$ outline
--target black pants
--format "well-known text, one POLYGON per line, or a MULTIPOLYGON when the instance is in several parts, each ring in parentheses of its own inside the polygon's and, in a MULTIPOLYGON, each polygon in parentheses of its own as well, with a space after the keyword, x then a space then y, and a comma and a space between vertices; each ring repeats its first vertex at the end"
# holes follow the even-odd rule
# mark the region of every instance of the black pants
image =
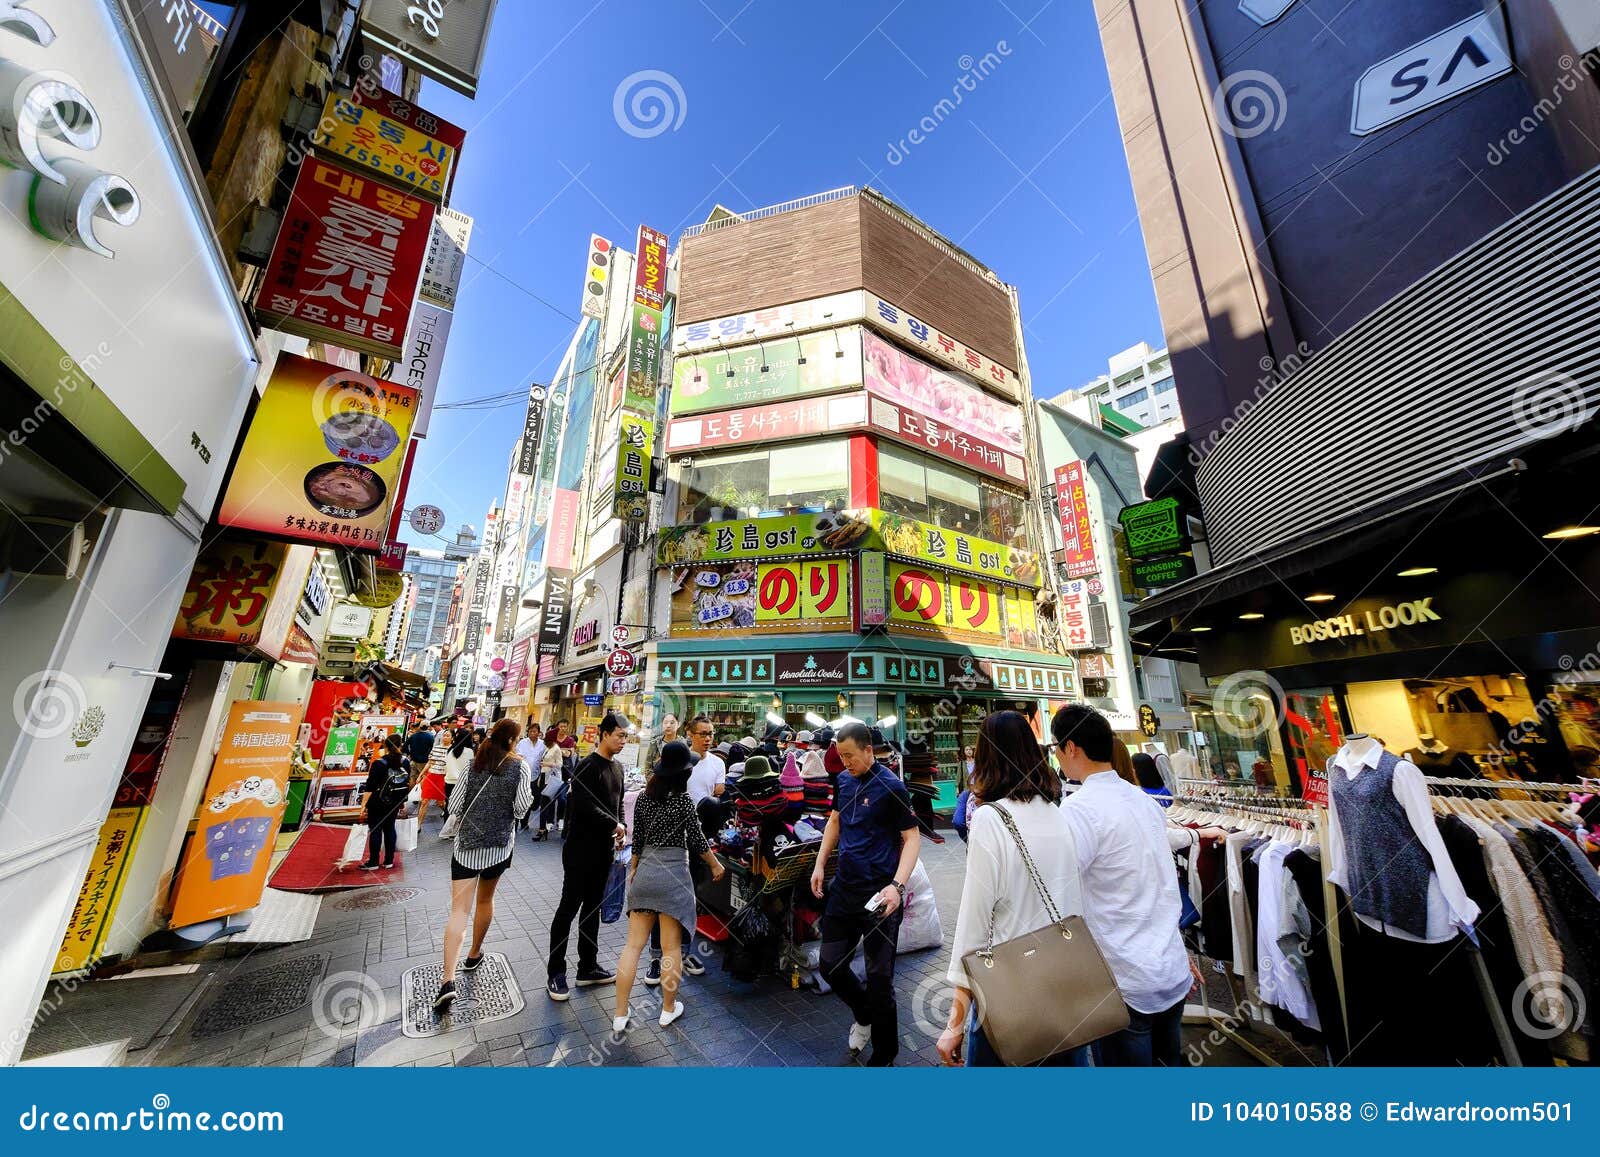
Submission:
POLYGON ((1092 1045, 1096 1065, 1100 1067, 1183 1067, 1181 1032, 1185 1001, 1181 1000, 1169 1009, 1153 1014, 1142 1013, 1128 1006, 1130 1023, 1128 1027, 1098 1041, 1092 1045))
POLYGON ((903 913, 899 908, 885 919, 866 912, 863 906, 877 888, 832 894, 824 919, 819 965, 826 982, 851 1009, 856 1023, 872 1026, 872 1053, 869 1066, 888 1066, 895 1060, 899 1045, 894 973, 898 933, 903 913), (857 945, 865 941, 866 985, 862 985, 849 966, 857 945))
POLYGON ((397 811, 390 811, 385 815, 369 818, 369 837, 367 863, 375 864, 380 862, 380 846, 385 850, 381 863, 393 863, 395 856, 397 838, 396 829, 397 811))
POLYGON ((563 880, 561 897, 552 921, 548 973, 551 978, 565 974, 567 949, 573 920, 577 919, 579 928, 578 949, 578 970, 580 974, 598 969, 598 935, 601 907, 613 857, 613 847, 609 841, 578 838, 565 841, 562 846, 563 880))

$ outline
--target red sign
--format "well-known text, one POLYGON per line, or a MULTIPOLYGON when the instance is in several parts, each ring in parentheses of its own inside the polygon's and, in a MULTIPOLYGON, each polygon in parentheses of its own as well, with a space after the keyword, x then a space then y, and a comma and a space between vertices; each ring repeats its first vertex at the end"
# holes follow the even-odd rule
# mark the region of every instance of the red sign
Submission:
POLYGON ((1068 578, 1078 578, 1098 573, 1099 567, 1094 546, 1085 481, 1084 462, 1075 461, 1058 467, 1055 472, 1058 508, 1060 513, 1066 571, 1068 578))
POLYGON ((408 549, 408 544, 394 541, 390 541, 385 543, 377 563, 379 569, 399 572, 404 570, 408 549))
POLYGON ((1308 770, 1302 795, 1304 802, 1319 806, 1328 806, 1329 786, 1326 769, 1311 766, 1308 770))
POLYGON ((870 393, 871 424, 901 441, 954 460, 980 471, 1021 483, 1027 481, 1021 456, 980 439, 945 421, 918 413, 897 402, 870 393))
POLYGON ((529 659, 533 641, 531 637, 516 641, 511 646, 504 690, 511 693, 525 692, 528 688, 529 676, 529 659))
POLYGON ((668 255, 668 240, 665 235, 645 225, 640 225, 637 238, 634 300, 636 304, 659 310, 664 308, 666 294, 666 267, 668 255))
POLYGON ((607 660, 606 667, 609 674, 619 678, 632 674, 636 667, 636 659, 632 652, 624 648, 619 648, 611 652, 607 660))
POLYGON ((309 156, 302 162, 256 301, 256 314, 264 324, 298 335, 398 360, 421 276, 435 210, 433 204, 317 157, 309 156))

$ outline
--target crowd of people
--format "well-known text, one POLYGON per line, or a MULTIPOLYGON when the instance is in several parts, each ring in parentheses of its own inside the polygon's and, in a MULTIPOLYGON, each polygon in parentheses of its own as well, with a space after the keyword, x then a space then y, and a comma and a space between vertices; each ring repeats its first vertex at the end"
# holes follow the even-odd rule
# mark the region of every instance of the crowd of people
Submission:
MULTIPOLYGON (((808 888, 823 905, 818 972, 852 1014, 846 1045, 875 1067, 894 1064, 900 1044, 894 961, 907 890, 924 839, 944 840, 934 827, 931 758, 917 735, 897 751, 877 729, 856 721, 799 733, 775 727, 765 738, 713 745, 715 726, 703 715, 681 723, 670 715, 643 750, 644 786, 629 793, 619 754, 638 734, 626 717, 611 711, 600 720, 592 749, 582 756, 566 722, 528 735, 517 721, 502 718, 487 732, 462 724, 391 739, 369 775, 362 802, 371 834, 367 867, 393 864, 394 815, 419 781, 423 808, 436 803, 448 810, 440 837, 452 841, 452 904, 445 929, 444 976, 433 1007, 442 1016, 456 999, 458 976, 481 966, 498 881, 512 862, 519 826, 535 841, 561 835, 562 890, 549 930, 547 996, 565 1002, 574 987, 615 986, 614 1034, 631 1030, 632 991, 648 946, 643 983, 661 988, 661 1026, 683 1017, 682 980, 706 970, 692 950, 700 885, 727 871, 711 835, 733 808, 729 779, 775 775, 775 765, 829 779, 832 799, 808 888), (627 940, 613 971, 601 963, 598 934, 608 881, 625 848, 627 940), (859 949, 865 961, 864 981, 850 967, 859 949), (574 923, 576 968, 568 972, 574 923)), ((953 993, 948 1021, 936 1048, 947 1065, 987 1066, 1007 1063, 985 1026, 971 967, 992 968, 996 946, 1078 917, 1089 932, 1125 1006, 1125 1026, 1093 1041, 1072 1040, 1037 1063, 1059 1066, 1181 1065, 1181 1022, 1185 1000, 1200 979, 1180 936, 1181 898, 1171 854, 1207 834, 1168 823, 1161 808, 1171 798, 1150 756, 1129 755, 1104 716, 1086 705, 1068 705, 1056 713, 1043 740, 1028 717, 1006 709, 986 716, 966 757, 966 783, 953 820, 967 845, 965 878, 947 974, 953 993)), ((1045 1008, 1076 982, 1064 976, 1017 997, 1045 1008)))

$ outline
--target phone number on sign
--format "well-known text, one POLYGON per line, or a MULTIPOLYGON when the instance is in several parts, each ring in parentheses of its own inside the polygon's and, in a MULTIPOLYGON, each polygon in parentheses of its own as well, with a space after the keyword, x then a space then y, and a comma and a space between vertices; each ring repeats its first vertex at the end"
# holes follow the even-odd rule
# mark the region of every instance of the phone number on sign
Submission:
POLYGON ((1307 1102, 1211 1102, 1197 1101, 1190 1104, 1190 1121, 1199 1123, 1348 1122, 1358 1119, 1364 1122, 1427 1123, 1519 1122, 1524 1123, 1567 1123, 1573 1121, 1572 1104, 1565 1102, 1541 1102, 1513 1105, 1464 1102, 1451 1104, 1408 1101, 1388 1101, 1380 1105, 1369 1101, 1358 1104, 1343 1101, 1307 1102))

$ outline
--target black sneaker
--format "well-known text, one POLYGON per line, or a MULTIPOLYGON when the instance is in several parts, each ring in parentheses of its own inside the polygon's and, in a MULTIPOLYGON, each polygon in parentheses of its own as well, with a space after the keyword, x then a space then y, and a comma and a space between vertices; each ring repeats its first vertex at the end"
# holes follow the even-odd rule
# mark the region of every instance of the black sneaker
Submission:
POLYGON ((364 862, 358 866, 363 870, 378 870, 381 865, 377 862, 364 862))
POLYGON ((647 968, 644 978, 644 983, 649 986, 658 986, 661 982, 661 961, 658 959, 652 959, 647 968))
POLYGON ((441 1014, 448 1010, 456 997, 456 984, 452 981, 445 981, 431 1004, 436 1014, 441 1014))
POLYGON ((482 964, 484 960, 484 955, 468 956, 461 965, 462 971, 467 972, 472 972, 477 970, 482 964))
POLYGON ((608 985, 615 983, 615 973, 598 967, 592 970, 579 970, 575 982, 577 987, 587 987, 608 985))
POLYGON ((547 985, 547 994, 552 1001, 565 1002, 570 999, 570 992, 565 974, 549 978, 547 985))
POLYGON ((692 953, 685 953, 682 958, 683 971, 692 976, 702 976, 706 971, 706 967, 699 957, 692 953))

